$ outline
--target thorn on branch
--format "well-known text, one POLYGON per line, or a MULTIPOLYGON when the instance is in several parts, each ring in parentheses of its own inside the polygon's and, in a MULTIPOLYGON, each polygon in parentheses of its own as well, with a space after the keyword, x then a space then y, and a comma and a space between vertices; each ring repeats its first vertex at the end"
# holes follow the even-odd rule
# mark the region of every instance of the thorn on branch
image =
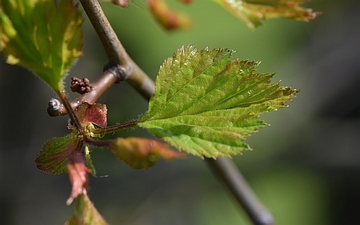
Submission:
POLYGON ((85 78, 81 79, 76 77, 72 77, 71 80, 71 85, 70 87, 73 92, 76 92, 80 94, 84 94, 90 92, 92 89, 92 85, 91 87, 90 80, 87 78, 85 78))

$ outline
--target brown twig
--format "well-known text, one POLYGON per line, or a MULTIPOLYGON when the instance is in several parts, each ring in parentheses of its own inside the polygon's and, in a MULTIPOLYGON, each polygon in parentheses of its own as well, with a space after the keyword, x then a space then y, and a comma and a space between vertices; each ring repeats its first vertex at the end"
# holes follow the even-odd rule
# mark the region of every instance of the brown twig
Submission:
MULTIPOLYGON (((84 102, 86 102, 90 104, 95 103, 100 96, 113 84, 119 81, 119 74, 122 74, 120 73, 118 68, 114 67, 112 67, 104 72, 99 78, 96 82, 91 83, 92 88, 90 92, 84 94, 74 100, 70 103, 72 109, 74 110, 80 105, 84 102)), ((48 104, 48 106, 47 111, 50 116, 57 116, 66 115, 67 113, 66 109, 64 106, 59 100, 55 99, 51 99, 48 104)))
POLYGON ((116 35, 99 4, 98 0, 80 0, 82 5, 101 41, 108 56, 111 65, 117 66, 119 65, 123 67, 125 76, 122 78, 126 81, 134 88, 145 98, 149 100, 151 96, 154 91, 154 84, 152 80, 147 76, 129 56, 116 35))

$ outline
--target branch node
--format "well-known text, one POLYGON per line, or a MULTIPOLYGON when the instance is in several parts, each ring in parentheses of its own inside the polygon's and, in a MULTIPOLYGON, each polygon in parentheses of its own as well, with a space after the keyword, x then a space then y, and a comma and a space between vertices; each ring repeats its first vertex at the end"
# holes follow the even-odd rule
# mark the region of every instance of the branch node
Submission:
POLYGON ((110 61, 110 63, 104 66, 104 71, 109 71, 116 79, 115 84, 122 82, 120 81, 125 81, 131 73, 131 67, 130 65, 125 67, 125 66, 117 64, 111 63, 110 61))

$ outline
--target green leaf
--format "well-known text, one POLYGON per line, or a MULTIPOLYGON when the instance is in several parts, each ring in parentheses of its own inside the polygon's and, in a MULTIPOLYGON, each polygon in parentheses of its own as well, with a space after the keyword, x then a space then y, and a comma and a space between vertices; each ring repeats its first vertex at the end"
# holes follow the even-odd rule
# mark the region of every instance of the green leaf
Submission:
POLYGON ((153 166, 160 157, 166 160, 171 160, 177 158, 181 158, 185 156, 185 155, 178 152, 174 151, 167 145, 159 141, 145 138, 128 137, 130 138, 118 138, 112 141, 110 148, 115 154, 117 157, 135 169, 146 168, 153 166))
POLYGON ((32 71, 48 84, 57 92, 63 91, 63 78, 78 57, 82 55, 83 33, 81 26, 83 20, 79 11, 77 5, 73 5, 71 0, 63 0, 59 1, 47 0, 0 0, 0 22, 1 26, 0 39, 0 48, 8 64, 18 65, 22 66, 32 71))
POLYGON ((69 156, 74 152, 82 148, 82 144, 75 131, 63 137, 57 138, 53 138, 45 143, 35 161, 37 168, 46 172, 57 174, 62 173, 67 173, 68 171, 67 167, 69 156))
POLYGON ((72 216, 70 219, 65 222, 65 225, 104 225, 108 224, 106 222, 100 214, 92 203, 88 196, 86 194, 82 194, 77 198, 77 202, 72 216))
POLYGON ((233 60, 229 59, 233 51, 228 49, 198 50, 191 46, 186 48, 181 48, 161 66, 156 82, 156 90, 149 103, 149 109, 138 121, 139 126, 148 129, 150 133, 164 140, 179 149, 198 156, 213 157, 235 155, 251 148, 244 142, 245 138, 266 124, 258 118, 260 114, 286 107, 285 103, 294 97, 298 91, 287 87, 280 87, 278 83, 270 85, 270 79, 274 74, 259 74, 254 71, 259 62, 233 60))
POLYGON ((302 8, 304 7, 299 6, 308 0, 294 0, 290 1, 286 0, 214 0, 232 13, 237 17, 245 22, 249 28, 253 29, 262 24, 263 20, 274 18, 288 18, 300 21, 308 22, 308 21, 317 17, 322 13, 317 12, 313 12, 312 9, 302 8))

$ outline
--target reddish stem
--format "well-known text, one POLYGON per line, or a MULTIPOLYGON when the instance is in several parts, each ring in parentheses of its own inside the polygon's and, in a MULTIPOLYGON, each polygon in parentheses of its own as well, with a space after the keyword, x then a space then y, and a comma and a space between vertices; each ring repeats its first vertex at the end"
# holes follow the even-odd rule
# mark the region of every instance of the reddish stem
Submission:
POLYGON ((65 109, 68 113, 68 115, 75 127, 78 132, 79 133, 83 133, 83 129, 72 107, 69 101, 68 100, 66 93, 63 91, 57 93, 65 109))
POLYGON ((92 138, 88 136, 84 136, 84 139, 83 140, 88 144, 93 145, 91 146, 104 147, 108 147, 111 143, 113 141, 107 140, 98 140, 92 139, 92 138))
POLYGON ((93 131, 94 134, 104 134, 118 131, 122 129, 129 128, 137 126, 137 121, 131 121, 126 123, 118 124, 114 125, 103 128, 99 128, 93 131))

